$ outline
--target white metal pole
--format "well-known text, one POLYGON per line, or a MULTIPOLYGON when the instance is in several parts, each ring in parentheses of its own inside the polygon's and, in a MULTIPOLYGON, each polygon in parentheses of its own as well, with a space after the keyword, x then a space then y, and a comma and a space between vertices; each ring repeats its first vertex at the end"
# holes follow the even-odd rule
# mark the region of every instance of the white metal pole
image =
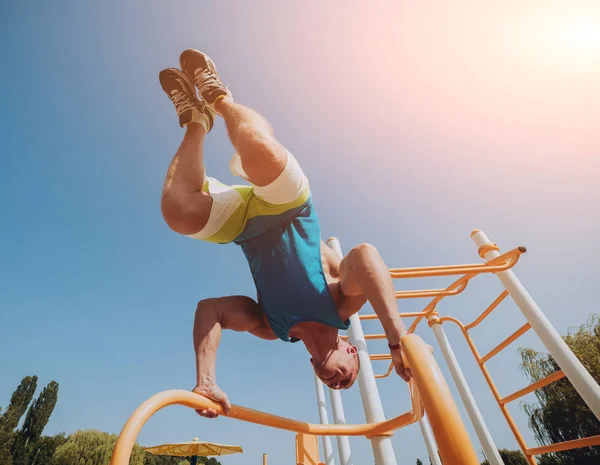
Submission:
POLYGON ((442 465, 435 440, 429 423, 427 418, 428 417, 424 416, 419 420, 419 424, 432 465, 442 465))
MULTIPOLYGON (((329 424, 324 391, 324 386, 320 379, 315 375, 315 384, 317 396, 319 416, 321 424, 329 424)), ((325 461, 325 465, 335 465, 331 441, 330 436, 322 436, 322 442, 325 461)))
MULTIPOLYGON (((346 424, 345 416, 340 391, 329 389, 330 393, 330 398, 334 423, 339 424, 346 424)), ((340 462, 341 465, 353 465, 351 450, 348 436, 336 436, 337 443, 340 462)))
MULTIPOLYGON (((517 278, 513 271, 509 269, 496 274, 533 329, 546 347, 559 366, 597 418, 600 419, 600 387, 564 341, 517 278)), ((490 244, 490 240, 483 231, 475 230, 471 236, 478 248, 490 244)), ((484 254, 485 260, 489 261, 501 255, 497 250, 491 249, 484 254)))
MULTIPOLYGON (((355 314, 350 317, 350 327, 348 331, 349 340, 357 347, 361 368, 358 374, 358 380, 359 388, 367 422, 372 423, 384 421, 385 417, 366 343, 360 320, 358 314, 355 314)), ((377 436, 370 439, 374 455, 375 465, 395 465, 397 464, 390 436, 377 436)), ((339 241, 334 238, 330 238, 327 243, 341 258, 343 255, 339 241)))
POLYGON ((454 353, 446 336, 441 323, 439 321, 432 321, 432 329, 444 356, 465 407, 473 425, 486 457, 491 465, 504 465, 497 448, 486 425, 454 353))

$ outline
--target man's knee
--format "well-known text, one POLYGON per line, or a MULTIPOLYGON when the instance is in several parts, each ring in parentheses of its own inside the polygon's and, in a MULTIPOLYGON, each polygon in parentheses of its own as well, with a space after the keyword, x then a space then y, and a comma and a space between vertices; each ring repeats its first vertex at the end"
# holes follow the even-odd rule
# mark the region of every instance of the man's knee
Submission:
POLYGON ((240 152, 247 154, 257 155, 262 157, 267 156, 277 150, 278 145, 272 133, 268 127, 264 127, 249 123, 243 123, 238 127, 237 134, 238 138, 237 143, 237 147, 240 152))
POLYGON ((184 235, 188 235, 197 233, 203 229, 208 220, 210 212, 210 203, 207 209, 196 201, 190 201, 189 197, 183 198, 177 196, 169 193, 164 193, 161 202, 161 210, 164 220, 171 229, 176 232, 184 235))
POLYGON ((379 253, 376 247, 370 244, 366 243, 362 243, 352 248, 348 255, 352 255, 356 258, 365 259, 365 258, 380 257, 379 253))

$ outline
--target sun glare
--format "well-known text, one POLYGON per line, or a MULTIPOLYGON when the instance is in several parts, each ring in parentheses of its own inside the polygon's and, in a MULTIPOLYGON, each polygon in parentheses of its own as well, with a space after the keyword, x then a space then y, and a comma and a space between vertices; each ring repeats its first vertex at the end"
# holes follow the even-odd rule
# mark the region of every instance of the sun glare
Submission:
POLYGON ((580 72, 584 70, 597 69, 600 65, 600 8, 590 8, 585 11, 581 9, 577 11, 566 6, 562 11, 550 10, 544 15, 531 20, 530 37, 534 55, 544 61, 559 64, 567 70, 580 72))
POLYGON ((580 52, 591 53, 600 53, 600 18, 586 17, 582 17, 574 20, 568 25, 566 32, 566 38, 574 49, 580 52))

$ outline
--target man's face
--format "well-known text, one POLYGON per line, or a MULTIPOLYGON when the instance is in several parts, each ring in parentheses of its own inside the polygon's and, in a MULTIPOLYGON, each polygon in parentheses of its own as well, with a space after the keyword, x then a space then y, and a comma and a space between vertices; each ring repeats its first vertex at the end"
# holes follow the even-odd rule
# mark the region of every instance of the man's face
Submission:
POLYGON ((357 349, 346 341, 340 340, 338 343, 338 348, 332 352, 328 359, 324 362, 320 364, 313 363, 314 371, 322 382, 332 389, 346 389, 352 386, 356 379, 360 366, 357 349))

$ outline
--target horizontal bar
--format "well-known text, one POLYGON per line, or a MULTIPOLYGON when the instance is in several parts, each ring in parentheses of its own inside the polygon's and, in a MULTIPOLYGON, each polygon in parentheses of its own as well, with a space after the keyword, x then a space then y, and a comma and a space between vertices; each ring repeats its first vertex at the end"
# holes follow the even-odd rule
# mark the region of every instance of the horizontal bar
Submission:
MULTIPOLYGON (((387 335, 383 334, 367 334, 365 335, 364 336, 365 340, 370 340, 385 339, 387 335)), ((340 338, 340 339, 348 341, 348 336, 341 335, 340 338)))
MULTIPOLYGON (((445 296, 436 296, 423 310, 424 316, 420 316, 415 319, 409 328, 407 332, 409 333, 413 333, 420 322, 424 318, 435 310, 437 305, 445 296)), ((473 274, 468 274, 461 277, 447 287, 447 290, 451 290, 462 287, 463 291, 466 287, 465 283, 477 275, 473 274)))
POLYGON ((494 273, 507 270, 517 263, 511 260, 517 258, 526 251, 525 247, 520 246, 500 256, 493 260, 493 264, 488 263, 478 264, 456 265, 431 266, 425 267, 399 268, 389 269, 391 277, 395 279, 416 278, 442 276, 449 276, 463 274, 473 273, 477 274, 482 273, 494 273))
MULTIPOLYGON (((407 412, 388 420, 377 423, 357 424, 315 424, 291 419, 236 405, 232 405, 227 417, 284 430, 309 434, 329 436, 336 435, 359 436, 374 435, 380 435, 411 424, 419 420, 422 416, 420 404, 420 397, 412 385, 412 380, 410 388, 412 400, 418 403, 412 407, 417 410, 407 412)), ((220 415, 224 415, 222 405, 190 391, 176 390, 169 390, 158 394, 150 398, 139 407, 139 416, 145 417, 150 415, 164 406, 178 404, 198 410, 213 409, 220 415)))
MULTIPOLYGON (((429 415, 439 424, 450 423, 454 430, 459 430, 460 435, 449 436, 446 432, 438 436, 443 440, 448 440, 452 445, 452 440, 464 443, 466 434, 460 433, 464 428, 457 414, 455 405, 452 409, 444 407, 453 406, 451 394, 432 353, 428 349, 427 345, 417 336, 411 334, 402 336, 401 343, 408 360, 413 368, 413 378, 408 384, 412 410, 394 418, 376 423, 359 424, 355 425, 339 424, 330 425, 314 424, 282 417, 236 405, 232 405, 226 417, 289 431, 318 435, 365 436, 369 438, 375 436, 388 435, 390 432, 418 421, 423 417, 426 405, 429 415), (422 397, 416 387, 417 383, 425 388, 425 396, 422 397)), ((133 447, 141 429, 153 414, 170 405, 182 405, 196 410, 213 409, 221 416, 225 413, 222 405, 198 394, 182 390, 171 390, 154 395, 139 406, 129 418, 117 439, 109 465, 128 465, 133 447)), ((438 440, 442 457, 449 455, 452 460, 446 462, 457 463, 451 448, 445 446, 442 441, 438 440)), ((468 464, 476 464, 474 460, 468 464)))
POLYGON ((590 437, 567 441, 550 445, 526 449, 525 453, 529 456, 562 451, 595 446, 596 445, 600 445, 600 435, 590 437))
POLYGON ((376 361, 379 360, 391 360, 391 354, 373 354, 369 356, 370 360, 376 361))
POLYGON ((396 299, 420 298, 442 296, 451 296, 456 295, 462 292, 466 287, 468 283, 468 280, 464 280, 461 285, 453 289, 431 289, 411 291, 396 291, 395 294, 396 299))
MULTIPOLYGON (((426 316, 428 314, 425 312, 411 312, 407 313, 399 313, 400 318, 406 318, 422 316, 426 316)), ((362 314, 364 315, 359 315, 360 320, 377 320, 378 316, 375 314, 362 314)))
POLYGON ((501 399, 498 402, 502 405, 511 402, 521 397, 545 386, 561 379, 565 377, 563 370, 559 370, 554 373, 516 392, 501 399))
POLYGON ((480 324, 509 294, 505 289, 500 295, 478 318, 471 323, 464 327, 468 330, 480 324))
POLYGON ((486 355, 482 357, 477 361, 481 364, 487 362, 491 358, 497 354, 518 338, 528 331, 531 327, 530 323, 526 323, 519 329, 486 355))

